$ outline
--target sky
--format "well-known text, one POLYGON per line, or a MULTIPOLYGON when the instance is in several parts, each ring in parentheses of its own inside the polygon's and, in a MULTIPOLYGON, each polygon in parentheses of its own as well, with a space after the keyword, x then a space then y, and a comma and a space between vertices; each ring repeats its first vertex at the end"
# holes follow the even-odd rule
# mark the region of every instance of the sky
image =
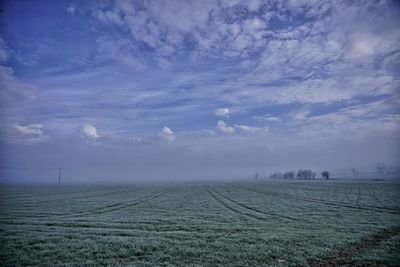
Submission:
POLYGON ((63 179, 67 182, 102 182, 244 178, 257 172, 263 175, 271 172, 307 168, 315 170, 330 170, 373 167, 378 161, 390 166, 400 167, 400 94, 400 5, 398 1, 335 1, 327 0, 265 1, 259 0, 239 1, 209 0, 77 1, 16 0, 2 1, 0 16, 0 137, 1 181, 28 182, 56 182, 57 167, 63 167, 63 179))

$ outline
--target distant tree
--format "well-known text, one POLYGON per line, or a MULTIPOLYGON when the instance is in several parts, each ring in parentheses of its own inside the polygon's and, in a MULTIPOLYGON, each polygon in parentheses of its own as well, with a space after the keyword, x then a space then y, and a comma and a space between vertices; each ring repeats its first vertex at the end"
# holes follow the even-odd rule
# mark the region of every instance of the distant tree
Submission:
POLYGON ((380 162, 379 161, 376 165, 376 169, 378 173, 382 175, 384 172, 386 167, 384 163, 380 162))
POLYGON ((299 169, 296 176, 297 179, 303 179, 303 171, 300 169, 299 169))
POLYGON ((283 179, 294 179, 295 175, 295 173, 290 171, 289 172, 285 172, 283 175, 283 179))
POLYGON ((312 177, 312 170, 306 170, 306 169, 304 170, 300 169, 299 171, 298 169, 297 175, 297 179, 311 179, 312 177))
POLYGON ((257 180, 259 179, 259 174, 256 172, 254 175, 254 179, 257 180))
POLYGON ((322 177, 326 179, 329 179, 330 175, 331 174, 327 171, 323 171, 321 174, 322 177))
POLYGON ((307 179, 311 179, 312 177, 312 170, 307 170, 306 173, 307 179))
POLYGON ((269 176, 271 180, 272 179, 282 179, 282 174, 279 172, 275 172, 277 173, 274 173, 269 176))
POLYGON ((358 176, 359 175, 359 171, 355 168, 353 168, 355 167, 351 168, 351 173, 352 171, 353 176, 358 176))
POLYGON ((303 179, 307 179, 308 178, 308 174, 307 176, 308 173, 307 170, 303 170, 302 173, 302 175, 303 179))
POLYGON ((315 179, 316 175, 316 173, 314 172, 312 172, 312 179, 315 179))

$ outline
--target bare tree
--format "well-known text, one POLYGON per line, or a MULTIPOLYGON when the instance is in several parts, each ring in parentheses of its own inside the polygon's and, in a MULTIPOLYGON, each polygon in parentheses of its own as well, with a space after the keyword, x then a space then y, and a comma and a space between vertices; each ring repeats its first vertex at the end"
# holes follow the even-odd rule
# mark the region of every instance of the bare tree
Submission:
POLYGON ((352 171, 353 176, 358 176, 359 175, 359 171, 355 168, 353 168, 355 167, 351 168, 351 173, 352 171))
POLYGON ((297 179, 312 179, 313 175, 312 174, 312 170, 306 170, 306 169, 304 170, 300 169, 299 171, 298 169, 297 175, 297 179))
POLYGON ((296 177, 298 179, 303 179, 303 170, 299 169, 301 170, 298 170, 296 177))
POLYGON ((283 179, 294 179, 295 175, 295 173, 293 172, 285 172, 283 175, 283 179))
POLYGON ((269 176, 271 180, 272 179, 282 179, 282 174, 279 172, 275 173, 274 173, 269 176))
POLYGON ((376 169, 378 173, 382 175, 384 172, 386 167, 384 163, 380 162, 379 161, 376 165, 376 169))
POLYGON ((306 173, 307 179, 312 179, 312 170, 307 170, 306 173))
POLYGON ((327 171, 323 171, 321 174, 322 177, 326 179, 329 179, 330 175, 331 174, 327 171))

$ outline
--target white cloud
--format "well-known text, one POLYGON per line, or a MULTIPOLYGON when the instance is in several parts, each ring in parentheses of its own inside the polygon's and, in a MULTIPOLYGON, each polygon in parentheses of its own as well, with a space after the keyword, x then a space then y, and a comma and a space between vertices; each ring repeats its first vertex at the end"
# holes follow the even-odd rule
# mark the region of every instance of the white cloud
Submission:
POLYGON ((176 136, 174 132, 168 127, 165 126, 159 134, 163 139, 169 142, 173 142, 176 138, 176 136))
POLYGON ((266 116, 257 115, 259 116, 253 116, 253 119, 260 121, 276 122, 280 122, 281 120, 280 118, 269 115, 264 115, 266 116))
POLYGON ((377 56, 385 54, 396 52, 400 47, 399 41, 400 35, 398 32, 394 33, 384 33, 386 34, 371 32, 364 32, 362 33, 357 33, 350 35, 349 39, 349 43, 346 55, 350 61, 355 61, 355 63, 361 62, 366 63, 373 63, 377 56))
POLYGON ((28 84, 16 80, 13 74, 13 69, 0 65, 0 103, 5 106, 12 106, 23 101, 35 99, 36 95, 36 91, 34 87, 28 84))
POLYGON ((400 129, 399 125, 400 119, 399 115, 386 114, 378 116, 365 115, 363 110, 357 110, 360 109, 369 108, 368 105, 363 107, 357 107, 349 109, 344 109, 334 112, 318 116, 312 117, 302 121, 301 124, 293 123, 293 133, 296 135, 301 136, 310 140, 345 140, 343 139, 356 141, 358 140, 367 139, 373 136, 387 136, 389 139, 397 135, 400 129))
POLYGON ((254 12, 258 11, 263 4, 263 1, 257 0, 252 0, 248 1, 243 2, 245 3, 247 2, 247 7, 249 11, 254 12))
POLYGON ((176 30, 184 32, 192 31, 196 27, 204 27, 208 21, 210 13, 213 9, 217 7, 217 2, 212 0, 200 1, 170 0, 164 1, 160 1, 157 0, 153 1, 147 1, 146 6, 153 19, 154 19, 160 24, 166 26, 172 30, 176 30))
POLYGON ((6 51, 6 46, 4 41, 1 37, 0 39, 0 64, 4 64, 7 61, 8 57, 8 53, 6 51))
POLYGON ((97 39, 96 42, 98 53, 97 58, 100 62, 109 61, 120 64, 132 70, 140 71, 145 69, 146 65, 142 62, 140 58, 134 54, 131 50, 131 40, 124 38, 117 39, 111 38, 107 37, 102 37, 97 39))
POLYGON ((213 130, 208 129, 204 129, 202 130, 201 131, 201 132, 207 134, 209 136, 216 136, 217 133, 213 130))
POLYGON ((177 51, 186 51, 184 39, 191 35, 195 46, 193 53, 193 58, 203 58, 204 56, 217 55, 225 57, 244 57, 253 52, 261 50, 265 44, 266 18, 255 16, 251 19, 245 18, 235 11, 235 8, 246 8, 251 12, 255 12, 261 8, 262 2, 257 0, 249 2, 247 6, 241 2, 229 3, 220 3, 211 0, 203 1, 188 1, 180 0, 154 1, 150 0, 138 5, 128 1, 117 1, 115 5, 106 9, 93 9, 93 17, 104 23, 112 23, 130 31, 135 39, 139 39, 154 48, 157 56, 170 56, 177 51), (224 20, 228 16, 233 18, 231 22, 224 20))
POLYGON ((47 136, 44 134, 43 129, 43 125, 39 123, 34 123, 32 124, 22 125, 18 122, 12 125, 12 127, 11 134, 14 135, 10 137, 18 143, 35 143, 43 141, 47 139, 47 136))
POLYGON ((123 21, 121 17, 121 15, 118 9, 113 9, 115 10, 109 11, 104 12, 104 17, 105 15, 106 19, 121 26, 123 25, 123 21))
POLYGON ((220 108, 216 110, 215 110, 214 114, 217 116, 223 117, 227 117, 231 112, 229 108, 220 108))
POLYGON ((83 126, 81 130, 82 136, 89 139, 96 140, 101 137, 97 132, 97 131, 96 127, 90 124, 87 124, 83 126))
POLYGON ((35 99, 36 95, 35 87, 23 82, 21 82, 15 77, 13 69, 5 65, 9 57, 9 51, 7 51, 6 45, 3 39, 0 38, 0 101, 1 105, 6 106, 13 106, 23 101, 35 99))
POLYGON ((295 120, 301 121, 307 119, 310 113, 310 111, 308 110, 303 110, 293 113, 292 114, 292 118, 295 120))
POLYGON ((134 138, 133 136, 131 140, 136 143, 140 143, 143 142, 143 138, 134 136, 134 138))
POLYGON ((31 124, 23 126, 18 123, 17 122, 14 126, 14 127, 17 131, 23 135, 38 135, 42 134, 42 129, 43 125, 38 123, 31 124))
POLYGON ((243 132, 250 132, 255 130, 255 128, 249 126, 243 125, 235 125, 234 127, 239 130, 243 132))
POLYGON ((225 134, 232 134, 236 131, 235 130, 234 128, 229 126, 223 121, 219 120, 217 124, 217 125, 216 129, 225 134))
POLYGON ((66 13, 73 14, 71 15, 75 14, 76 10, 75 7, 71 6, 69 7, 68 7, 66 11, 68 12, 66 13))

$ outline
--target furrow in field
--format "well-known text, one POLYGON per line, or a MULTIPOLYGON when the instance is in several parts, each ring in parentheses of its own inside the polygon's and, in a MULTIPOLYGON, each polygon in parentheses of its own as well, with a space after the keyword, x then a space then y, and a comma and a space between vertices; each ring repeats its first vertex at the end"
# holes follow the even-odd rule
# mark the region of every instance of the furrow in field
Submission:
POLYGON ((98 193, 91 195, 86 194, 84 195, 80 195, 68 198, 58 199, 56 200, 62 202, 64 201, 81 199, 91 201, 91 199, 99 197, 110 196, 120 194, 128 191, 126 190, 113 190, 111 191, 110 191, 102 193, 98 193))
POLYGON ((231 198, 224 195, 218 191, 214 189, 214 192, 223 198, 231 202, 248 210, 254 212, 258 213, 272 217, 293 221, 299 221, 300 219, 278 214, 275 213, 262 211, 258 209, 247 205, 237 201, 231 198))
MULTIPOLYGON (((28 225, 26 229, 18 229, 18 233, 33 233, 42 234, 45 236, 52 236, 56 235, 61 236, 66 236, 70 237, 74 235, 79 239, 83 236, 86 238, 92 236, 117 237, 132 237, 136 238, 140 236, 151 234, 158 234, 162 233, 165 238, 172 238, 175 236, 181 238, 182 234, 191 235, 189 236, 198 235, 208 235, 208 229, 166 229, 151 227, 138 227, 132 226, 131 228, 109 227, 84 226, 80 225, 69 226, 61 225, 52 225, 52 227, 35 227, 33 228, 28 225)), ((34 226, 43 226, 41 225, 31 225, 34 226)), ((6 231, 0 228, 0 231, 6 231)))
POLYGON ((129 203, 123 202, 118 203, 97 208, 91 211, 87 212, 76 212, 72 214, 67 214, 60 217, 66 218, 95 215, 104 214, 120 210, 138 205, 148 202, 162 196, 163 195, 167 193, 167 191, 164 191, 164 192, 152 194, 141 198, 136 199, 132 202, 129 203))
POLYGON ((378 197, 376 193, 376 190, 374 188, 368 187, 372 189, 370 189, 372 193, 372 195, 373 197, 376 202, 383 206, 383 204, 378 197))
POLYGON ((393 208, 387 207, 382 207, 363 205, 356 205, 341 203, 337 203, 332 201, 324 200, 320 200, 308 197, 304 197, 292 195, 284 193, 265 191, 261 191, 230 184, 232 187, 257 193, 266 195, 282 197, 311 202, 328 205, 338 207, 342 207, 354 209, 364 210, 393 214, 400 214, 400 209, 393 208))
MULTIPOLYGON (((340 203, 342 204, 351 203, 353 202, 350 197, 350 196, 353 192, 352 193, 352 188, 350 188, 346 187, 343 196, 344 194, 344 198, 345 200, 340 203)), ((324 201, 323 199, 322 201, 324 201)))
MULTIPOLYGON (((92 192, 78 191, 72 193, 74 194, 78 194, 78 195, 71 197, 59 198, 60 195, 54 194, 43 194, 39 196, 31 195, 28 196, 21 199, 14 203, 21 207, 26 207, 35 203, 35 204, 47 202, 49 201, 49 196, 51 199, 51 201, 64 202, 69 200, 73 200, 84 199, 90 200, 93 198, 102 197, 106 196, 119 194, 123 192, 128 190, 120 191, 122 190, 113 190, 111 191, 107 190, 106 192, 102 193, 95 193, 91 195, 92 192), (55 198, 54 197, 54 196, 59 196, 55 198), (81 195, 81 194, 85 194, 86 195, 81 195)), ((63 195, 62 193, 61 196, 63 195)))
MULTIPOLYGON (((26 227, 26 229, 20 228, 18 230, 34 231, 38 230, 38 227, 44 231, 55 230, 58 228, 70 229, 72 230, 85 228, 83 229, 104 230, 120 230, 129 231, 133 230, 152 231, 190 231, 187 229, 164 229, 158 228, 154 226, 139 226, 133 222, 129 224, 125 224, 111 223, 113 224, 94 222, 90 223, 66 222, 37 222, 39 221, 31 222, 16 222, 2 221, 0 225, 19 226, 26 227)), ((195 232, 195 230, 192 231, 195 232)))
POLYGON ((86 193, 89 191, 85 190, 67 191, 63 191, 62 188, 58 188, 54 187, 54 190, 50 190, 39 193, 35 193, 37 192, 33 191, 30 193, 20 193, 16 192, 8 193, 4 196, 5 199, 9 198, 13 198, 17 197, 21 200, 26 201, 30 201, 39 199, 43 197, 49 198, 50 197, 54 197, 57 199, 64 196, 68 196, 69 199, 72 195, 88 194, 86 193))
POLYGON ((187 233, 196 234, 207 233, 210 229, 207 227, 189 225, 185 227, 181 225, 171 225, 163 223, 161 224, 149 224, 133 222, 119 223, 110 222, 112 223, 103 222, 103 223, 95 221, 81 222, 70 221, 70 222, 59 221, 53 222, 41 222, 37 221, 25 222, 4 221, 0 223, 0 231, 9 232, 7 231, 18 232, 40 232, 48 234, 51 233, 58 233, 68 235, 72 233, 87 234, 95 234, 99 231, 105 231, 111 236, 116 235, 113 233, 128 232, 137 235, 137 231, 159 233, 187 233), (59 228, 64 230, 61 231, 67 231, 69 232, 59 232, 59 228), (90 233, 86 231, 91 231, 90 233))
POLYGON ((264 221, 264 219, 252 214, 244 212, 229 205, 217 197, 211 190, 209 186, 207 186, 205 187, 210 196, 227 209, 232 212, 236 214, 244 215, 244 216, 255 219, 260 221, 264 221))
POLYGON ((60 218, 67 218, 85 216, 96 215, 108 213, 131 207, 145 203, 160 197, 166 194, 168 190, 152 194, 139 198, 127 203, 126 202, 122 202, 97 208, 91 211, 71 211, 70 213, 66 212, 59 212, 55 213, 51 212, 40 212, 31 214, 23 212, 18 212, 18 210, 13 212, 8 212, 6 216, 15 216, 19 217, 24 216, 31 218, 47 218, 50 216, 60 218))
POLYGON ((360 204, 359 205, 361 198, 361 191, 359 186, 357 186, 357 192, 356 205, 359 206, 360 204))
POLYGON ((122 230, 130 230, 130 228, 122 227, 107 225, 102 225, 98 223, 95 225, 87 224, 83 223, 55 222, 41 222, 37 221, 33 222, 17 222, 1 221, 0 225, 21 226, 25 226, 29 229, 26 229, 27 231, 36 230, 38 229, 34 228, 31 227, 42 227, 46 229, 46 231, 52 229, 47 227, 51 227, 64 228, 78 229, 82 228, 99 229, 122 230))
POLYGON ((125 203, 120 203, 100 208, 96 211, 94 211, 91 213, 98 214, 102 214, 119 210, 127 208, 141 204, 145 203, 160 197, 166 194, 168 190, 165 191, 157 193, 137 199, 132 202, 127 204, 125 203))
POLYGON ((379 232, 366 236, 362 238, 357 242, 352 243, 335 252, 332 256, 326 258, 320 259, 312 259, 308 260, 309 266, 351 266, 355 264, 353 258, 365 251, 372 249, 380 245, 382 242, 400 234, 400 226, 396 226, 381 230, 379 232))

